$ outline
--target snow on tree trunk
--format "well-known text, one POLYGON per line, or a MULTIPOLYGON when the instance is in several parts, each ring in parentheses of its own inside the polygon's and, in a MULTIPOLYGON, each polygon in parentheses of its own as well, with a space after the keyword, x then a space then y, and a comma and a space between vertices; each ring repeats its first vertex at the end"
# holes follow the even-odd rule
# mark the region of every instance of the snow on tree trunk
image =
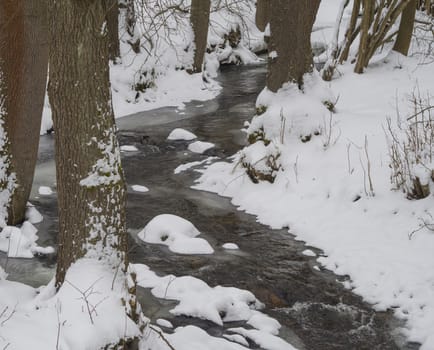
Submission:
POLYGON ((7 225, 8 213, 8 209, 13 191, 15 186, 16 179, 15 174, 11 173, 10 168, 10 162, 9 143, 7 134, 4 128, 4 121, 7 117, 6 102, 7 91, 3 73, 1 69, 2 65, 2 61, 0 57, 0 227, 3 227, 7 225))
POLYGON ((74 262, 83 256, 98 259, 103 259, 115 269, 125 270, 127 263, 127 236, 125 224, 125 183, 121 165, 119 148, 115 133, 115 126, 110 91, 108 57, 108 38, 104 2, 100 0, 83 1, 67 0, 60 1, 51 0, 51 13, 50 20, 51 38, 49 96, 52 108, 55 133, 56 165, 59 214, 59 236, 58 259, 56 278, 57 286, 62 284, 67 269, 74 262))

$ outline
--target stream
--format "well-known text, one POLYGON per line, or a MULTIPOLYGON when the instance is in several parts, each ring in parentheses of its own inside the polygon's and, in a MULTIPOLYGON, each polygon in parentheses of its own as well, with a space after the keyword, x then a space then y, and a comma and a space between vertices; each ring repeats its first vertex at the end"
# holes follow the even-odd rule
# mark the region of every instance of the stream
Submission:
MULTIPOLYGON (((299 349, 326 350, 379 349, 418 349, 420 345, 407 343, 397 330, 404 325, 387 312, 375 312, 372 307, 343 287, 342 282, 348 277, 338 276, 322 268, 316 269, 316 258, 301 254, 307 247, 321 256, 321 251, 294 239, 287 229, 274 230, 258 223, 253 216, 237 210, 228 199, 214 194, 190 189, 198 175, 192 168, 175 176, 174 169, 181 164, 205 159, 211 155, 222 158, 232 155, 245 144, 245 135, 240 131, 244 122, 253 116, 256 97, 265 84, 266 65, 254 65, 245 67, 231 66, 223 67, 219 80, 224 89, 216 99, 204 102, 195 101, 188 103, 184 109, 164 108, 139 113, 117 120, 121 145, 135 145, 138 152, 123 152, 123 164, 128 185, 127 222, 130 235, 130 262, 143 263, 159 274, 191 275, 203 280, 211 286, 220 285, 247 289, 266 305, 264 312, 277 319, 282 325, 280 336, 299 349), (137 234, 154 216, 164 213, 175 214, 190 220, 215 249, 213 255, 181 255, 170 252, 166 246, 147 244, 138 240, 137 234), (196 134, 199 140, 215 143, 216 147, 200 155, 187 151, 187 142, 166 140, 168 134, 176 127, 184 128, 196 134), (146 186, 151 190, 145 193, 135 192, 129 187, 134 184, 146 186), (220 248, 226 242, 236 243, 241 250, 231 251, 220 248)), ((39 196, 37 189, 42 185, 56 188, 53 157, 53 135, 41 137, 38 163, 31 200, 45 218, 38 226, 39 245, 56 245, 57 221, 57 205, 55 195, 39 196)), ((173 302, 152 297, 149 291, 139 288, 138 295, 146 315, 152 319, 164 318, 172 322, 175 327, 188 324, 199 326, 212 335, 223 335, 224 329, 245 323, 228 323, 221 327, 211 322, 189 317, 175 316, 167 312, 174 306, 173 302)), ((47 283, 53 276, 56 257, 49 256, 32 259, 7 259, 7 270, 10 279, 36 286, 47 283)), ((251 349, 261 349, 252 342, 251 349)))

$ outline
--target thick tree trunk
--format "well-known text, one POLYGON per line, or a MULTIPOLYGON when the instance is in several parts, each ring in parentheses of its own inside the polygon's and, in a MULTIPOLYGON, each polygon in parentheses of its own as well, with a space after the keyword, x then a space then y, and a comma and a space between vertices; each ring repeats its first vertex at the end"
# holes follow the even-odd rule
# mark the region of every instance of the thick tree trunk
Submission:
POLYGON ((118 0, 109 0, 107 2, 108 6, 106 14, 108 31, 109 39, 109 59, 115 62, 120 56, 119 28, 119 7, 118 0))
POLYGON ((202 71, 202 66, 205 53, 207 45, 207 40, 209 23, 210 7, 210 0, 192 0, 191 4, 190 17, 191 24, 193 29, 195 46, 193 67, 192 72, 195 73, 202 71))
POLYGON ((9 206, 8 223, 14 225, 21 223, 24 219, 27 202, 30 194, 37 157, 41 119, 46 88, 48 57, 47 0, 1 0, 0 5, 0 69, 4 74, 7 91, 5 106, 7 113, 5 120, 5 128, 9 136, 11 157, 11 169, 16 175, 16 186, 9 206))
POLYGON ((406 6, 402 12, 400 24, 398 34, 394 45, 393 50, 398 52, 406 56, 408 52, 410 45, 413 32, 416 10, 417 0, 411 0, 406 6))
POLYGON ((255 19, 256 25, 257 26, 259 30, 263 31, 267 28, 266 27, 270 20, 270 11, 271 1, 273 0, 258 0, 256 6, 256 15, 255 19))
POLYGON ((50 102, 52 107, 55 137, 57 183, 59 214, 59 237, 56 282, 58 288, 64 280, 66 271, 73 262, 84 256, 106 261, 111 267, 125 269, 127 265, 127 236, 125 224, 125 186, 118 145, 116 137, 109 79, 108 52, 109 41, 105 23, 105 5, 103 0, 50 0, 50 31, 52 47, 50 52, 49 91, 50 102))
POLYGON ((296 82, 301 89, 303 83, 303 75, 313 70, 313 62, 311 44, 310 38, 312 29, 319 6, 321 0, 299 0, 295 1, 279 0, 273 0, 271 3, 270 27, 271 33, 269 47, 269 54, 267 84, 268 89, 275 92, 286 82, 296 82))

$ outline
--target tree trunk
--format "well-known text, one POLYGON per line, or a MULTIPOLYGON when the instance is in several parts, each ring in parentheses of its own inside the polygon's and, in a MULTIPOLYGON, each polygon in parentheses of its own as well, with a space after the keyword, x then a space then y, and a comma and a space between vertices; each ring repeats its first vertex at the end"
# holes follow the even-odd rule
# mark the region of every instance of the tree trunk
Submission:
POLYGON ((5 103, 5 109, 7 113, 5 120, 5 127, 10 141, 11 163, 11 169, 16 175, 16 187, 13 193, 9 207, 8 222, 12 226, 21 223, 24 219, 27 202, 30 194, 37 157, 41 119, 46 88, 48 56, 47 0, 1 0, 0 5, 0 69, 3 73, 7 92, 5 103))
MULTIPOLYGON (((1 56, 0 59, 0 162, 2 166, 0 169, 0 226, 1 228, 7 225, 8 210, 11 197, 15 187, 16 180, 15 175, 11 172, 10 145, 7 134, 4 128, 4 123, 7 118, 6 102, 7 96, 7 90, 6 81, 2 70, 3 66, 1 56)), ((0 46, 0 53, 2 49, 0 46)))
POLYGON ((368 55, 368 48, 371 34, 369 30, 371 26, 372 22, 373 14, 375 5, 374 0, 363 0, 363 15, 361 25, 360 43, 359 47, 357 60, 355 68, 355 72, 361 74, 366 66, 369 60, 368 55))
POLYGON ((279 0, 272 0, 271 5, 270 28, 271 32, 269 47, 269 52, 267 86, 269 90, 276 92, 285 82, 296 82, 302 89, 303 81, 303 75, 313 70, 313 61, 310 37, 312 29, 319 6, 321 0, 299 0, 295 1, 279 0))
POLYGON ((265 31, 266 27, 270 20, 270 14, 271 0, 258 0, 256 6, 256 15, 255 19, 256 25, 261 32, 265 31))
POLYGON ((109 59, 116 63, 116 59, 120 57, 120 53, 119 30, 119 7, 118 0, 107 0, 108 6, 106 15, 109 39, 109 59))
POLYGON ((417 0, 411 0, 406 6, 403 11, 401 17, 398 34, 394 45, 393 50, 398 52, 406 56, 407 56, 410 45, 413 32, 416 10, 417 0))
POLYGON ((60 287, 64 280, 66 271, 71 264, 81 257, 87 257, 105 261, 114 268, 126 269, 127 263, 127 236, 125 224, 125 185, 118 144, 115 134, 115 125, 111 99, 108 59, 108 48, 109 40, 105 24, 105 1, 99 0, 50 0, 50 31, 52 47, 50 52, 49 93, 55 131, 55 141, 59 221, 58 260, 56 276, 56 287, 60 287))
POLYGON ((342 52, 339 58, 339 63, 341 64, 348 59, 348 56, 350 51, 351 45, 355 39, 360 30, 360 27, 356 27, 358 17, 360 12, 361 0, 354 0, 352 12, 350 22, 346 31, 345 36, 345 41, 342 52))
POLYGON ((130 45, 132 49, 136 54, 140 53, 141 49, 140 47, 141 41, 139 36, 136 30, 136 20, 137 22, 135 7, 134 0, 120 0, 120 5, 126 9, 125 20, 126 30, 130 38, 127 41, 130 45))
POLYGON ((430 15, 433 13, 433 8, 431 7, 433 7, 431 3, 431 0, 425 0, 425 9, 427 14, 430 15))
POLYGON ((202 71, 202 66, 205 53, 207 45, 207 40, 209 23, 210 7, 210 0, 192 0, 191 5, 190 15, 190 19, 194 35, 194 40, 195 46, 193 67, 192 72, 197 73, 202 71))

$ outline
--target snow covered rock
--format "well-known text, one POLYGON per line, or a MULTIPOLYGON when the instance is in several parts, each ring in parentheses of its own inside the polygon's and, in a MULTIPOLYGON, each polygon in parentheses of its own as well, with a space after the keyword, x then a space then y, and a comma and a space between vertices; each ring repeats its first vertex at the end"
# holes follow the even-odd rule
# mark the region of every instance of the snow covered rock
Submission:
POLYGON ((303 251, 302 254, 306 256, 313 257, 317 256, 316 255, 316 253, 309 249, 307 249, 303 251))
POLYGON ((141 192, 144 193, 149 191, 149 190, 146 186, 138 185, 132 185, 131 187, 133 191, 137 192, 141 192))
POLYGON ((138 151, 137 147, 136 147, 133 145, 123 145, 119 147, 122 152, 133 152, 138 151))
POLYGON ((237 244, 233 243, 226 243, 222 245, 223 248, 227 250, 239 250, 239 248, 237 244))
MULTIPOLYGON (((246 337, 261 345, 261 348, 269 350, 292 350, 296 349, 277 335, 281 326, 278 321, 257 310, 264 306, 251 292, 233 287, 211 286, 199 279, 191 276, 185 276, 177 277, 173 275, 159 276, 150 270, 148 266, 141 264, 133 264, 132 267, 137 275, 137 284, 144 288, 151 288, 151 292, 155 297, 170 300, 175 300, 179 302, 170 312, 175 315, 184 315, 208 320, 222 326, 225 322, 244 321, 254 330, 241 327, 232 330, 239 335, 224 334, 223 337, 247 346, 246 337)), ((211 338, 202 330, 188 327, 177 327, 173 335, 166 335, 169 340, 177 349, 200 350, 206 349, 225 350, 235 350, 247 349, 240 345, 233 343, 221 338, 211 338), (175 337, 180 330, 184 330, 188 328, 193 332, 185 337, 175 337)), ((147 350, 152 348, 144 348, 147 350)))
POLYGON ((190 152, 198 153, 202 154, 203 153, 209 149, 215 147, 215 144, 207 142, 197 141, 192 143, 188 146, 188 150, 192 151, 190 152))
POLYGON ((172 130, 168 137, 166 138, 169 140, 182 140, 189 141, 197 138, 197 136, 189 131, 186 130, 181 128, 177 128, 173 130, 172 130))
POLYGON ((192 223, 178 216, 169 214, 162 214, 155 217, 147 224, 143 230, 138 233, 138 237, 142 240, 148 243, 167 245, 171 251, 181 254, 211 254, 215 251, 206 240, 202 238, 196 238, 200 233, 192 223))
POLYGON ((41 195, 52 195, 53 193, 52 189, 50 187, 46 186, 40 186, 38 190, 38 193, 41 195))

